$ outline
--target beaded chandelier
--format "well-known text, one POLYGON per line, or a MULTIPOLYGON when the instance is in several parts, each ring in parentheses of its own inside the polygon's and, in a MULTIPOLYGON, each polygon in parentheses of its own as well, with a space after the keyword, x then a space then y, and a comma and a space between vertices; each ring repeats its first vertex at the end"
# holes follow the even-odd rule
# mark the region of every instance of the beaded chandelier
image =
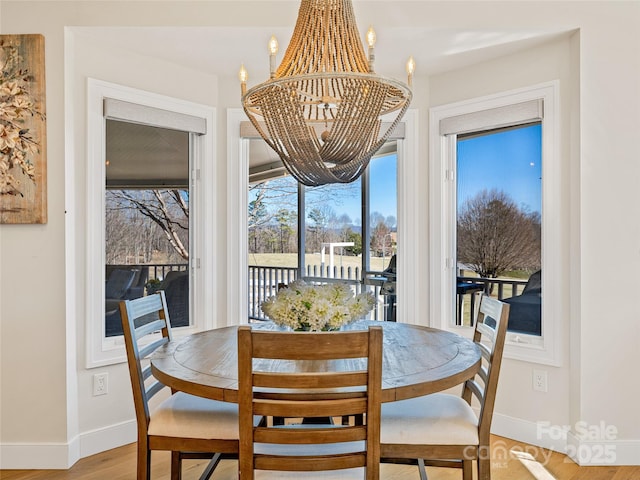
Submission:
POLYGON ((374 74, 374 56, 375 33, 371 27, 367 33, 368 58, 363 49, 350 0, 302 0, 293 34, 281 64, 275 69, 275 58, 278 48, 277 40, 273 37, 269 43, 270 61, 270 79, 248 90, 246 84, 248 76, 243 65, 240 71, 243 107, 251 122, 268 145, 278 154, 289 173, 301 183, 309 186, 352 182, 362 174, 372 156, 383 145, 406 111, 412 98, 410 87, 415 65, 411 57, 407 63, 408 85, 374 74))

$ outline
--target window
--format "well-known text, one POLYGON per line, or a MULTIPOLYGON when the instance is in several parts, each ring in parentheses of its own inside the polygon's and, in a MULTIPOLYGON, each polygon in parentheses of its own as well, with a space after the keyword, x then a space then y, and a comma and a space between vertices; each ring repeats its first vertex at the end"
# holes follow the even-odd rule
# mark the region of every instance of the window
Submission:
MULTIPOLYGON (((390 266, 397 242, 397 158, 395 142, 390 142, 376 157, 372 158, 366 171, 358 180, 347 184, 330 184, 312 188, 300 186, 291 175, 266 180, 264 167, 252 166, 249 176, 248 217, 249 319, 264 319, 259 304, 281 285, 290 283, 296 277, 325 279, 329 278, 340 279, 352 284, 357 291, 363 288, 363 279, 379 274, 390 266), (259 174, 261 181, 252 182, 259 174)), ((385 318, 386 305, 392 313, 396 295, 381 295, 380 290, 382 280, 364 283, 380 298, 379 309, 374 312, 374 318, 385 318)), ((273 173, 281 171, 276 162, 267 161, 273 173)), ((395 269, 390 277, 395 285, 395 269)))
POLYGON ((541 122, 456 136, 456 185, 457 217, 456 238, 456 325, 473 325, 476 292, 480 290, 510 304, 511 309, 508 327, 509 331, 541 336, 541 310, 542 298, 539 279, 541 275, 541 232, 542 194, 541 122))
MULTIPOLYGON (((425 317, 424 307, 414 302, 403 302, 403 298, 412 298, 426 290, 427 279, 423 274, 409 280, 412 270, 403 267, 408 264, 421 265, 427 263, 426 254, 420 234, 418 217, 419 205, 414 199, 421 197, 425 187, 419 183, 420 165, 418 151, 418 116, 416 111, 411 109, 406 112, 402 122, 396 127, 397 143, 397 182, 398 186, 397 225, 397 249, 404 254, 397 259, 398 271, 398 320, 413 323, 421 323, 425 317)), ((250 144, 256 137, 255 129, 246 121, 246 116, 241 109, 230 109, 227 116, 228 148, 227 156, 228 190, 227 270, 228 296, 226 300, 227 318, 230 324, 237 324, 249 317, 247 297, 249 298, 248 287, 249 283, 247 258, 248 233, 247 216, 240 216, 237 212, 246 212, 248 208, 248 194, 249 158, 250 144)), ((266 168, 273 168, 267 164, 266 168)))
MULTIPOLYGON (((437 326, 468 333, 471 329, 461 315, 471 306, 466 302, 460 304, 460 286, 467 288, 469 283, 480 283, 481 289, 487 284, 468 272, 473 270, 474 256, 467 251, 464 236, 468 234, 461 220, 469 221, 471 201, 484 206, 511 206, 515 216, 531 229, 529 241, 534 244, 539 235, 540 269, 537 269, 535 248, 526 259, 521 251, 520 267, 526 269, 526 279, 541 269, 542 296, 540 329, 523 328, 515 323, 508 336, 505 355, 512 358, 554 364, 559 363, 560 306, 555 294, 559 280, 559 173, 556 106, 557 82, 431 109, 430 138, 433 147, 430 168, 430 224, 433 234, 430 254, 434 268, 432 276, 432 318, 441 320, 437 326), (499 177, 482 178, 497 167, 481 166, 480 144, 497 143, 504 152, 515 136, 528 136, 534 146, 529 148, 536 154, 538 141, 540 161, 533 159, 529 161, 528 177, 511 169, 514 165, 501 164, 499 177), (536 200, 535 175, 541 176, 540 200, 536 200), (506 197, 516 194, 523 197, 511 201, 506 197)), ((507 281, 507 291, 499 292, 503 282, 493 282, 492 293, 503 298, 516 296, 521 293, 522 283, 513 290, 507 281)))
POLYGON ((138 298, 162 289, 165 293, 172 326, 177 328, 191 325, 190 316, 191 297, 189 285, 190 218, 190 136, 188 132, 107 119, 106 124, 105 252, 105 337, 121 336, 122 332, 119 304, 121 300, 138 298))
MULTIPOLYGON (((182 331, 187 334, 214 324, 213 307, 216 303, 212 263, 215 241, 212 231, 214 223, 215 197, 209 188, 199 188, 200 184, 211 185, 215 183, 213 162, 215 123, 215 112, 211 108, 89 78, 88 86, 87 139, 88 156, 87 169, 86 235, 87 259, 85 276, 86 294, 86 363, 88 368, 127 361, 120 331, 107 331, 107 306, 106 298, 109 293, 121 293, 107 285, 107 258, 117 261, 114 265, 125 265, 133 259, 118 256, 117 249, 119 238, 106 218, 107 207, 114 204, 114 194, 128 196, 127 202, 139 200, 155 191, 175 191, 194 227, 177 235, 189 257, 183 268, 188 276, 188 318, 182 331), (176 171, 167 165, 161 169, 165 178, 149 175, 128 176, 132 171, 128 162, 111 161, 107 155, 107 129, 132 126, 169 136, 176 132, 182 138, 180 150, 189 152, 177 167, 178 176, 173 175, 176 171)), ((149 151, 156 150, 155 163, 143 166, 142 171, 151 172, 157 169, 158 155, 168 147, 158 140, 144 147, 149 151)), ((140 274, 131 295, 146 291, 147 287, 140 278, 144 273, 136 271, 134 275, 140 274)), ((129 205, 122 213, 133 214, 134 210, 129 205)), ((125 277, 124 284, 129 283, 128 291, 134 283, 125 277)), ((144 252, 134 251, 133 256, 145 256, 144 252)), ((156 276, 149 266, 149 277, 156 276)))

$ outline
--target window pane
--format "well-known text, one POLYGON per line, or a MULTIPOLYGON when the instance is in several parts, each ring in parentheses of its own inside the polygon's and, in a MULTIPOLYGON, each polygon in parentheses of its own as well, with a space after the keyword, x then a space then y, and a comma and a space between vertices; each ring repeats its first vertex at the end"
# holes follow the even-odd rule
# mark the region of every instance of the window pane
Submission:
MULTIPOLYGON (((390 262, 396 248, 397 180, 397 158, 395 153, 371 159, 368 169, 368 174, 349 184, 331 184, 318 187, 304 187, 304 217, 300 219, 304 225, 304 251, 299 268, 306 279, 341 279, 353 286, 354 291, 370 290, 378 297, 379 307, 372 316, 377 319, 385 318, 387 309, 391 319, 395 302, 395 262, 390 262), (371 228, 375 233, 363 243, 362 205, 366 200, 363 196, 363 182, 369 177, 369 204, 367 210, 378 223, 371 228), (374 267, 378 273, 372 272, 364 276, 365 260, 374 258, 374 267), (383 282, 382 273, 389 274, 388 288, 382 293, 383 282), (370 249, 375 249, 375 255, 370 255, 370 249)), ((248 203, 249 299, 249 319, 266 319, 259 305, 268 297, 274 294, 281 284, 287 284, 298 276, 298 213, 303 207, 297 203, 299 185, 292 177, 286 176, 272 180, 250 183, 248 203)), ((254 168, 254 177, 277 170, 277 162, 271 162, 268 168, 254 168)))
POLYGON ((279 178, 249 185, 248 214, 249 319, 266 319, 259 305, 267 298, 276 293, 279 284, 288 284, 296 278, 298 266, 298 234, 297 213, 298 209, 297 192, 297 182, 289 176, 279 178))
POLYGON ((397 239, 397 155, 394 154, 373 158, 369 164, 370 180, 369 190, 370 194, 370 270, 380 272, 388 268, 392 256, 396 253, 397 239))
POLYGON ((188 270, 189 248, 189 218, 188 214, 189 196, 187 190, 107 190, 105 198, 106 251, 105 294, 106 336, 122 335, 121 321, 118 309, 120 300, 138 298, 161 289, 165 291, 172 327, 189 326, 189 287, 188 270))
POLYGON ((396 262, 395 258, 397 243, 397 153, 372 158, 369 166, 369 217, 370 221, 369 256, 369 268, 373 275, 373 281, 378 300, 377 318, 395 321, 396 303, 396 262))
POLYGON ((459 137, 457 143, 457 324, 471 325, 474 306, 474 292, 484 291, 511 304, 509 330, 536 335, 541 335, 541 240, 542 190, 541 123, 528 126, 485 132, 459 137))
POLYGON ((311 277, 335 278, 361 280, 362 262, 362 238, 361 205, 362 189, 360 180, 347 184, 330 184, 317 187, 306 187, 305 192, 305 262, 304 267, 305 275, 311 277))
POLYGON ((189 264, 190 225, 189 208, 189 133, 111 120, 107 120, 106 153, 105 232, 105 333, 107 337, 123 335, 119 308, 120 300, 138 298, 161 289, 165 291, 171 324, 175 327, 190 325, 189 264))

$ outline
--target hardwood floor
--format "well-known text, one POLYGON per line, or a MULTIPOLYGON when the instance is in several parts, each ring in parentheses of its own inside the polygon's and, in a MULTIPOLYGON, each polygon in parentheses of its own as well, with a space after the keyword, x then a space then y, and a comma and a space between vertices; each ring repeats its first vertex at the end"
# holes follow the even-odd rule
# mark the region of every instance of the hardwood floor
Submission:
MULTIPOLYGON (((502 437, 492 436, 492 480, 640 480, 640 466, 616 467, 579 467, 564 455, 510 440, 502 437), (516 452, 524 452, 518 456, 523 457, 519 459, 516 452)), ((82 459, 69 470, 0 470, 0 480, 131 480, 135 478, 135 443, 82 459)), ((382 464, 381 469, 381 480, 408 480, 419 479, 417 467, 402 465, 390 465, 382 464)), ((152 457, 152 479, 157 480, 169 480, 169 454, 165 452, 153 452, 152 457)), ((214 473, 211 480, 237 480, 237 462, 232 460, 223 460, 214 473)), ((461 480, 461 471, 455 469, 427 468, 429 480, 461 480)), ((204 466, 204 461, 189 460, 185 462, 183 470, 183 480, 197 480, 204 466)))

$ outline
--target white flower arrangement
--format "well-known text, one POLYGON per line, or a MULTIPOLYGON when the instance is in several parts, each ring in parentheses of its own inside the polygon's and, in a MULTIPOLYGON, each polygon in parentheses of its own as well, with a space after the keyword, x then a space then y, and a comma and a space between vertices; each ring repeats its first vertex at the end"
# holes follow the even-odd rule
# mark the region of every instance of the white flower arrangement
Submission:
POLYGON ((365 316, 375 306, 375 297, 370 293, 353 294, 350 287, 344 283, 332 283, 320 285, 314 285, 308 284, 301 280, 291 282, 288 287, 280 289, 276 295, 270 297, 261 304, 262 311, 278 325, 289 327, 294 330, 311 331, 322 331, 337 330, 342 326, 365 316))

